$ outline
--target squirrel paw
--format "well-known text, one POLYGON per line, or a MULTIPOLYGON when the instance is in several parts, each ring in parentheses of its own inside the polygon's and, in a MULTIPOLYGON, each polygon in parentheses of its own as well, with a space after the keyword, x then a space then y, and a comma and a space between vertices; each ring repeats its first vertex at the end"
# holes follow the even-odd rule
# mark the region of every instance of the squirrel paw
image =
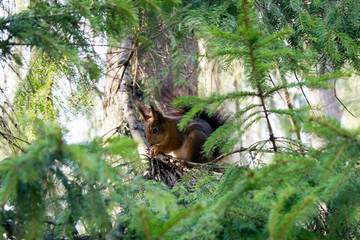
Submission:
POLYGON ((153 145, 155 146, 150 147, 150 157, 153 158, 160 154, 160 152, 158 150, 157 145, 153 145))

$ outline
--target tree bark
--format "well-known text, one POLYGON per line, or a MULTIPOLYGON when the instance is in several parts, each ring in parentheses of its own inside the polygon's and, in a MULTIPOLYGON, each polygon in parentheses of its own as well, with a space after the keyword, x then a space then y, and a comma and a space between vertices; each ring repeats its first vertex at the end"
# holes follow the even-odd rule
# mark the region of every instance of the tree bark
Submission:
MULTIPOLYGON (((124 119, 129 126, 131 135, 135 141, 139 143, 138 150, 139 154, 144 155, 147 153, 148 149, 146 142, 143 128, 137 116, 133 99, 130 71, 128 65, 129 64, 122 64, 120 71, 120 88, 119 95, 120 95, 123 114, 124 119)), ((132 52, 131 39, 127 38, 123 43, 123 47, 128 50, 123 51, 120 57, 120 62, 124 63, 131 60, 132 52)))
POLYGON ((110 136, 114 134, 120 127, 121 123, 125 122, 129 125, 131 136, 132 134, 133 139, 139 143, 138 152, 145 155, 147 147, 145 144, 145 138, 143 129, 137 117, 135 108, 133 102, 130 71, 129 68, 129 63, 133 54, 133 48, 131 45, 131 41, 130 37, 126 37, 121 46, 120 54, 114 53, 114 49, 110 49, 108 56, 108 73, 106 77, 105 86, 104 117, 103 130, 104 128, 105 133, 112 133, 110 136))
MULTIPOLYGON (((107 55, 107 73, 105 78, 103 110, 104 111, 103 124, 103 134, 107 137, 111 136, 120 126, 123 121, 123 107, 121 103, 122 99, 121 93, 119 90, 120 78, 121 76, 120 55, 126 55, 127 51, 121 49, 109 48, 107 55)), ((123 46, 126 45, 124 42, 123 46)))

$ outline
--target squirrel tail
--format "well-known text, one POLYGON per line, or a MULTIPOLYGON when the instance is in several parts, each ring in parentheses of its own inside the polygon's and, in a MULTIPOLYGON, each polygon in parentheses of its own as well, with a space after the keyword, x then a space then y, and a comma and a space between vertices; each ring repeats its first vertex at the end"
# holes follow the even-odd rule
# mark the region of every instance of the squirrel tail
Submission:
MULTIPOLYGON (((174 116, 181 116, 189 112, 192 107, 190 103, 188 106, 180 108, 175 108, 172 104, 175 98, 181 96, 185 96, 183 91, 179 88, 172 86, 168 86, 161 89, 161 96, 158 102, 161 106, 160 107, 164 113, 174 116)), ((207 113, 206 109, 199 113, 197 118, 202 119, 209 123, 213 131, 214 131, 219 127, 225 124, 228 118, 228 117, 218 110, 210 114, 207 113)))
MULTIPOLYGON (((192 107, 191 105, 176 109, 172 108, 172 103, 175 98, 182 95, 174 89, 170 88, 167 88, 162 90, 162 104, 165 105, 165 109, 170 109, 170 114, 173 115, 179 116, 183 115, 188 112, 189 112, 192 107)), ((214 131, 219 127, 225 124, 228 118, 229 117, 225 115, 219 111, 218 110, 209 115, 206 110, 206 109, 199 113, 198 118, 204 120, 209 123, 213 131, 214 131)))
POLYGON ((200 113, 199 118, 204 120, 207 122, 208 122, 214 132, 218 127, 219 127, 224 125, 226 122, 228 118, 229 117, 224 115, 218 111, 213 112, 210 116, 206 112, 205 110, 200 113))

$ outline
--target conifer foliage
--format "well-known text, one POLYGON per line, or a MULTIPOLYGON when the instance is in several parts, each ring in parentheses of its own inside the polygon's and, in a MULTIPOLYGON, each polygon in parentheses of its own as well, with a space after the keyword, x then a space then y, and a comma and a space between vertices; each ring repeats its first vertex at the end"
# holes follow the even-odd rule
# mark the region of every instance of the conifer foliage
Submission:
POLYGON ((86 145, 68 145, 64 140, 60 130, 52 125, 38 126, 38 138, 26 150, 23 154, 6 158, 1 161, 1 219, 2 223, 1 232, 11 239, 72 238, 77 237, 76 225, 81 224, 92 238, 103 238, 105 233, 109 232, 112 228, 111 214, 118 206, 112 201, 116 198, 120 202, 120 198, 116 197, 122 191, 128 191, 125 183, 129 177, 125 170, 118 171, 120 167, 115 158, 108 158, 111 154, 120 156, 130 162, 129 166, 136 163, 137 155, 132 149, 137 145, 130 139, 123 139, 113 140, 105 147, 101 147, 98 139, 86 145), (113 200, 109 201, 110 195, 113 200))
POLYGON ((215 134, 208 139, 205 148, 209 151, 219 146, 223 152, 230 151, 237 144, 240 137, 246 131, 253 125, 263 119, 265 120, 272 151, 277 152, 280 146, 276 143, 276 139, 270 118, 270 114, 294 115, 294 112, 284 109, 273 109, 269 104, 269 100, 283 88, 289 88, 301 85, 303 83, 273 85, 269 78, 270 74, 277 66, 282 58, 292 57, 295 53, 290 48, 286 47, 283 40, 287 38, 292 31, 288 28, 269 35, 263 30, 261 25, 258 20, 258 13, 252 1, 244 1, 238 7, 237 27, 231 31, 226 31, 221 28, 213 27, 210 33, 215 37, 220 40, 213 43, 210 48, 213 55, 222 57, 231 62, 237 60, 243 61, 247 74, 247 78, 251 87, 251 91, 232 92, 224 95, 214 94, 206 99, 200 99, 183 97, 175 103, 179 106, 190 104, 196 106, 183 121, 182 126, 186 126, 189 120, 193 118, 197 113, 196 109, 202 109, 211 105, 209 109, 215 109, 225 102, 238 101, 242 99, 251 98, 253 103, 246 106, 229 119, 228 124, 216 130, 215 134))
MULTIPOLYGON (((349 62, 357 70, 358 40, 355 29, 359 18, 349 8, 357 8, 358 1, 255 1, 248 0, 228 1, 192 1, 190 7, 187 1, 32 1, 29 10, 0 19, 0 45, 2 61, 20 63, 16 45, 32 46, 31 68, 18 89, 14 103, 2 104, 2 110, 0 135, 12 146, 12 154, 6 153, 0 164, 0 235, 10 239, 356 239, 360 237, 360 178, 359 173, 360 146, 359 131, 346 130, 335 120, 313 115, 309 107, 299 109, 278 107, 273 101, 280 90, 300 89, 304 87, 327 87, 327 80, 345 76, 343 66, 349 62), (65 139, 66 128, 60 124, 59 110, 64 104, 53 88, 59 89, 63 78, 68 78, 79 96, 73 107, 81 112, 87 104, 94 86, 103 74, 100 58, 92 41, 98 37, 106 38, 108 46, 117 47, 121 37, 131 33, 141 50, 151 48, 151 37, 136 31, 147 27, 140 15, 156 16, 156 12, 163 21, 171 17, 172 25, 167 28, 180 38, 184 32, 192 31, 205 39, 208 58, 219 59, 229 67, 235 62, 239 62, 245 67, 248 89, 224 94, 217 93, 204 98, 182 97, 176 99, 175 105, 181 107, 193 106, 184 117, 179 127, 183 128, 204 109, 210 115, 227 103, 247 100, 247 104, 229 117, 228 121, 209 138, 204 147, 204 155, 218 149, 227 154, 231 154, 243 135, 255 127, 264 126, 265 138, 234 151, 245 152, 243 156, 249 164, 242 166, 230 163, 222 173, 211 172, 212 166, 199 164, 186 174, 181 173, 181 180, 170 187, 160 181, 154 180, 147 161, 141 160, 137 152, 137 143, 125 135, 106 140, 96 139, 80 144, 70 144, 65 139), (313 70, 318 63, 316 57, 323 57, 336 66, 331 73, 314 74, 313 70), (293 126, 285 130, 292 133, 282 137, 277 118, 292 119, 293 126), (312 133, 322 140, 322 146, 316 149, 303 139, 312 133), (302 78, 298 81, 288 81, 286 75, 296 72, 302 78), (279 71, 280 80, 274 82, 270 74, 279 71), (314 22, 314 15, 323 20, 318 26, 314 22), (261 167, 249 163, 255 158, 260 162, 261 167), (22 131, 31 128, 32 137, 22 131), (313 48, 301 48, 308 42, 313 48), (329 32, 327 23, 333 27, 333 32, 329 32), (336 20, 335 14, 344 18, 336 20), (328 48, 320 47, 326 42, 328 48)), ((148 83, 141 86, 150 93, 158 85, 148 83)), ((148 29, 155 29, 151 22, 148 29)))
POLYGON ((358 70, 359 66, 357 56, 359 45, 357 40, 359 36, 359 31, 357 31, 359 24, 359 20, 357 14, 357 10, 360 6, 359 1, 344 0, 346 1, 314 1, 310 2, 306 1, 256 1, 257 7, 261 13, 268 30, 273 32, 283 28, 291 26, 294 31, 289 40, 289 44, 297 49, 311 48, 315 57, 314 61, 321 65, 323 72, 326 64, 331 64, 331 68, 337 70, 345 64, 349 64, 358 70))

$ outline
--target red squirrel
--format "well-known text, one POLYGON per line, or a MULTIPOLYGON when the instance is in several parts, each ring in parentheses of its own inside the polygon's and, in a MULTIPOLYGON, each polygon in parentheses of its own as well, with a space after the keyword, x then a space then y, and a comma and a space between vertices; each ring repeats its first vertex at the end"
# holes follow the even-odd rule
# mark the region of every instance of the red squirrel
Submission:
POLYGON ((202 155, 203 145, 207 139, 219 126, 223 125, 226 119, 221 117, 219 113, 215 113, 209 118, 205 112, 200 114, 199 118, 192 120, 184 131, 179 130, 178 124, 182 117, 183 116, 172 116, 163 114, 160 110, 157 110, 154 106, 150 106, 151 112, 146 111, 144 107, 138 104, 140 115, 145 122, 145 135, 150 148, 150 157, 154 157, 159 154, 167 154, 183 160, 198 163, 203 163, 208 162, 214 159, 216 154, 210 158, 207 158, 202 155))

